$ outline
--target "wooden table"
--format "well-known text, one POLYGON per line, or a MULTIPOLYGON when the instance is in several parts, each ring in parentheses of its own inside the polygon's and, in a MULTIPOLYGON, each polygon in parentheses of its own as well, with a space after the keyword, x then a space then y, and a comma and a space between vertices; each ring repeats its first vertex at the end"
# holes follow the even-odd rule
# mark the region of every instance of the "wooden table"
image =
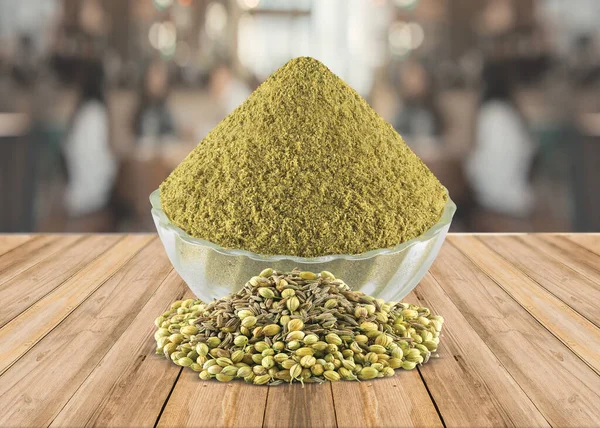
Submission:
POLYGON ((172 268, 157 237, 150 235, 14 235, 0 237, 0 426, 187 426, 374 426, 599 426, 600 418, 600 235, 450 235, 430 272, 407 300, 425 305, 446 318, 438 359, 414 371, 399 371, 395 377, 372 381, 262 387, 236 383, 201 382, 194 372, 182 369, 154 354, 153 319, 173 302, 191 293, 172 268))

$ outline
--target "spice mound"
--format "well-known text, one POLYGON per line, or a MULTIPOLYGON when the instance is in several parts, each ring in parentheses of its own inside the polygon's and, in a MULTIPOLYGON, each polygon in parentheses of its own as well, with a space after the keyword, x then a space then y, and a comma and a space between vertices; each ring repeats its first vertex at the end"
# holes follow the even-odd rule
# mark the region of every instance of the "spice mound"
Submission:
POLYGON ((180 366, 189 367, 198 373, 201 380, 215 379, 225 383, 239 378, 254 385, 275 385, 286 382, 318 382, 346 380, 365 380, 393 376, 396 369, 410 370, 436 356, 443 317, 431 314, 429 309, 405 303, 387 302, 351 290, 344 282, 325 271, 318 274, 296 270, 286 273, 279 273, 267 268, 257 276, 251 278, 239 292, 208 304, 192 299, 174 302, 169 310, 156 319, 156 351, 180 366))
POLYGON ((265 255, 286 255, 313 257, 335 254, 358 254, 376 249, 392 247, 423 234, 440 219, 447 199, 446 191, 433 174, 409 148, 393 127, 377 114, 359 94, 317 60, 305 56, 289 61, 272 75, 241 105, 214 128, 160 186, 161 206, 171 221, 191 236, 207 240, 226 248, 242 249, 265 255))

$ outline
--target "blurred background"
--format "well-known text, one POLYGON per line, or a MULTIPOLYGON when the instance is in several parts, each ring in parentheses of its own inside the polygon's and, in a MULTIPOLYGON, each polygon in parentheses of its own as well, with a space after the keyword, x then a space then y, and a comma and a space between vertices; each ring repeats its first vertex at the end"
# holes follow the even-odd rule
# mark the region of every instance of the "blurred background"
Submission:
POLYGON ((292 57, 307 55, 316 57, 355 88, 394 127, 441 180, 459 206, 453 231, 600 231, 600 89, 600 0, 115 0, 0 0, 0 232, 74 232, 153 231, 148 195, 219 121, 241 103, 268 75, 292 57))

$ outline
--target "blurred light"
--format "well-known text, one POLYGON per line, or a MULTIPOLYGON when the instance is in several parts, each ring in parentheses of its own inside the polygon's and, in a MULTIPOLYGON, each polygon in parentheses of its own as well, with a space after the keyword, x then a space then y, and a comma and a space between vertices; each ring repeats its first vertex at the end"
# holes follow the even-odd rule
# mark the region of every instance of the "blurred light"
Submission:
POLYGON ((173 1, 174 0, 154 0, 154 3, 158 9, 165 9, 171 6, 173 1))
POLYGON ((238 5, 243 9, 252 9, 258 7, 260 0, 238 0, 238 5))
POLYGON ((171 22, 166 22, 161 25, 159 30, 158 37, 158 43, 161 50, 176 46, 175 45, 177 37, 176 29, 175 25, 171 22))
POLYGON ((178 0, 178 3, 182 6, 186 7, 190 5, 192 2, 192 0, 178 0))
POLYGON ((227 25, 228 18, 227 11, 224 5, 220 3, 213 2, 208 5, 206 11, 205 25, 207 34, 210 38, 215 39, 219 38, 221 36, 227 25))
POLYGON ((415 22, 407 23, 400 21, 391 24, 388 35, 388 40, 391 52, 396 55, 400 56, 404 56, 411 50, 419 48, 424 41, 424 32, 422 26, 415 22))
POLYGON ((410 50, 410 44, 411 40, 410 30, 405 22, 398 21, 392 24, 389 29, 388 38, 389 44, 391 49, 393 53, 400 52, 405 52, 410 50))
POLYGON ((411 36, 411 49, 416 49, 420 47, 424 41, 424 31, 421 25, 415 22, 413 22, 408 24, 411 36))
POLYGON ((163 23, 154 23, 149 30, 149 40, 152 47, 164 53, 174 51, 177 38, 176 26, 171 22, 165 22, 163 23))
POLYGON ((149 33, 149 40, 152 47, 156 49, 159 49, 158 35, 159 33, 160 23, 154 22, 150 28, 149 33))
POLYGON ((181 0, 179 0, 178 7, 173 8, 172 19, 176 25, 177 29, 183 31, 191 29, 193 25, 193 14, 189 9, 189 3, 185 5, 181 5, 181 0))
POLYGON ((166 58, 169 58, 173 57, 176 53, 176 46, 174 43, 173 45, 167 46, 161 49, 160 51, 162 56, 166 58))
POLYGON ((402 58, 406 56, 410 53, 410 50, 408 48, 402 47, 392 47, 391 50, 392 54, 397 57, 402 58))
POLYGON ((191 49, 187 43, 183 41, 177 42, 174 58, 176 64, 181 67, 185 67, 190 64, 191 54, 191 49))
POLYGON ((396 5, 401 8, 406 9, 412 9, 416 7, 418 2, 418 0, 394 0, 396 5))
POLYGON ((237 52, 240 63, 245 67, 252 68, 256 53, 255 19, 248 13, 243 13, 238 22, 238 52, 237 52))
POLYGON ((355 56, 359 56, 365 49, 363 41, 364 41, 364 35, 361 31, 363 27, 357 19, 349 19, 347 26, 348 52, 355 56))

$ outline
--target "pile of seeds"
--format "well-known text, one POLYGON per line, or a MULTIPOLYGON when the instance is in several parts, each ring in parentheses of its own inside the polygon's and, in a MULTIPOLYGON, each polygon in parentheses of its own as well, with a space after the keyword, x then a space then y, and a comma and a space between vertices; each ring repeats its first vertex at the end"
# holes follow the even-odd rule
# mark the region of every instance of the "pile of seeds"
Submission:
POLYGON ((317 382, 347 380, 363 380, 394 375, 394 369, 401 368, 411 370, 418 364, 426 363, 437 350, 443 317, 430 314, 429 309, 405 303, 387 302, 353 291, 342 281, 325 271, 318 274, 296 270, 286 273, 279 273, 267 268, 259 275, 251 278, 239 292, 208 304, 192 299, 174 302, 169 310, 156 319, 157 354, 163 354, 177 365, 192 368, 204 380, 215 378, 223 383, 237 378, 259 385, 274 385, 286 382, 317 382))

